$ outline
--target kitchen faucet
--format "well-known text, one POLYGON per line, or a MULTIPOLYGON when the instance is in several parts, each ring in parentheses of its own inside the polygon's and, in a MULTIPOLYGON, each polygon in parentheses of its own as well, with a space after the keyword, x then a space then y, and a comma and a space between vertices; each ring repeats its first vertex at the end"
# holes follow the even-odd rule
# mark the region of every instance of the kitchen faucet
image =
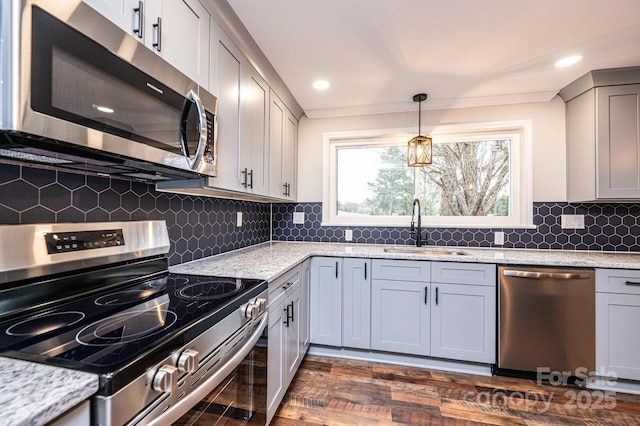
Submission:
POLYGON ((426 237, 424 242, 422 239, 421 220, 420 203, 418 198, 413 199, 413 206, 411 222, 410 227, 410 235, 416 234, 416 246, 419 247, 427 245, 426 237), (417 223, 417 230, 416 228, 414 219, 416 211, 416 205, 418 206, 417 223))

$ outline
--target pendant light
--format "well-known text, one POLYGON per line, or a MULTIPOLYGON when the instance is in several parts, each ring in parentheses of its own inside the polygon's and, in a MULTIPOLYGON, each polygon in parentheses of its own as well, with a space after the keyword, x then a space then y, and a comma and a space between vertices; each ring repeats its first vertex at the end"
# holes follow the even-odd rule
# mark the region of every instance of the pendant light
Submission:
POLYGON ((423 136, 421 134, 421 102, 427 100, 427 94, 421 93, 413 96, 413 102, 419 102, 419 128, 418 135, 411 139, 408 143, 408 166, 413 167, 420 167, 432 164, 432 138, 423 136))

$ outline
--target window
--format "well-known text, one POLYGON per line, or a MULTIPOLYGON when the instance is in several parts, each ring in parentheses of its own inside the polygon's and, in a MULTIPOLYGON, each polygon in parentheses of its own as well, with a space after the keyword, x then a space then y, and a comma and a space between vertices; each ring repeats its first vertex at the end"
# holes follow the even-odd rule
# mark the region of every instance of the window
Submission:
POLYGON ((531 187, 530 146, 526 149, 530 131, 530 122, 516 122, 442 128, 429 134, 433 139, 433 164, 422 168, 407 167, 407 142, 412 135, 390 135, 386 131, 368 135, 363 133, 325 135, 325 185, 323 221, 327 225, 351 225, 406 226, 412 213, 412 204, 414 197, 420 200, 423 223, 427 226, 501 227, 531 226, 531 187))

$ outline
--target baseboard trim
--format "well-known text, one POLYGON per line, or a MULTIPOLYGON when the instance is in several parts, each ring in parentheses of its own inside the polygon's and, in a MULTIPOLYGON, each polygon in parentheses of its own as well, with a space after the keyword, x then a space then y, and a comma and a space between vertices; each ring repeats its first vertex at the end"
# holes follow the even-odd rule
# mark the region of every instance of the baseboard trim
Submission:
POLYGON ((317 345, 311 345, 307 354, 322 356, 335 357, 367 361, 401 365, 461 373, 491 376, 491 365, 439 359, 427 357, 393 354, 392 353, 333 347, 317 345))

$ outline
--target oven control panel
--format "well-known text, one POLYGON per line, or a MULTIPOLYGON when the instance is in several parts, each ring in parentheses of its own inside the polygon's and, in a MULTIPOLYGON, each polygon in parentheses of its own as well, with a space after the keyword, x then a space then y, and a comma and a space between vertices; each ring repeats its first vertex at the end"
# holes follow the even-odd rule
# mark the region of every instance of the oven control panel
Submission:
POLYGON ((122 229, 111 229, 113 230, 89 231, 67 232, 53 232, 44 234, 48 254, 65 253, 111 247, 124 246, 125 242, 122 229))

